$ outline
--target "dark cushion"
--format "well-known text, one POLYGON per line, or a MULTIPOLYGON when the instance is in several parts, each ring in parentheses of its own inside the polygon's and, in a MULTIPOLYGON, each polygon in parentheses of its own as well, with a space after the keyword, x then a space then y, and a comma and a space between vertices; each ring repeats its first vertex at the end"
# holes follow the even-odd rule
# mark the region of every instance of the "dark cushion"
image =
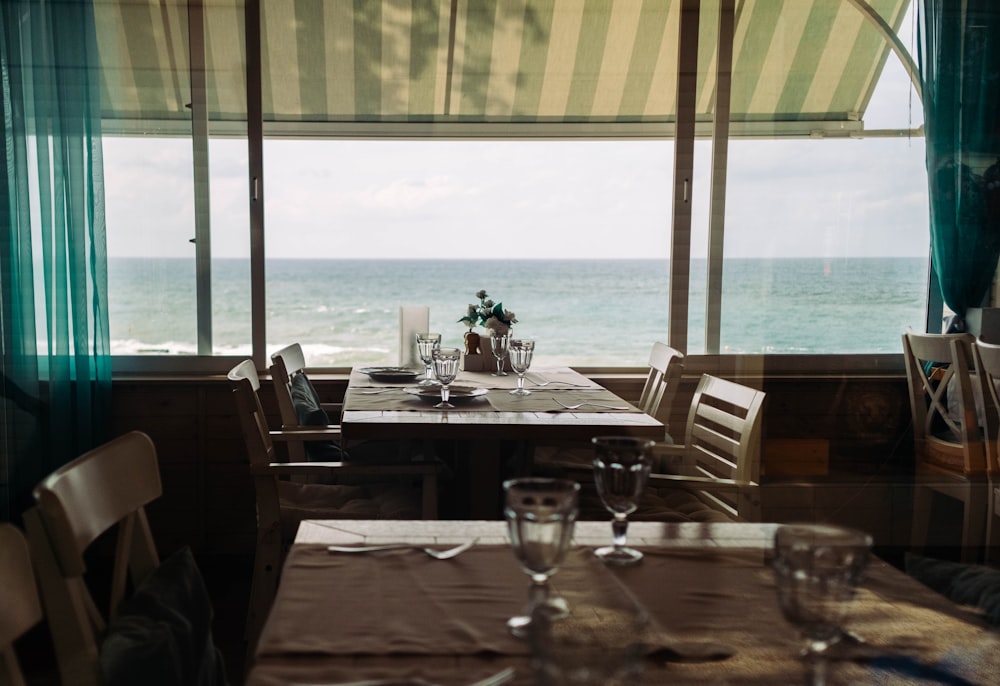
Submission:
MULTIPOLYGON (((318 394, 306 375, 302 372, 298 372, 291 377, 291 396, 299 425, 321 427, 331 425, 330 418, 323 408, 318 394)), ((341 461, 349 459, 345 451, 336 443, 332 441, 309 441, 304 444, 307 459, 311 461, 341 461)))
POLYGON ((100 660, 105 682, 108 686, 214 686, 227 684, 222 656, 213 641, 211 629, 213 613, 209 595, 190 549, 185 547, 170 556, 140 584, 135 593, 120 606, 118 615, 111 623, 101 645, 100 660))
POLYGON ((909 575, 958 604, 974 606, 983 611, 986 620, 993 626, 1000 626, 1000 570, 981 565, 967 564, 924 557, 908 553, 905 557, 905 568, 909 575))

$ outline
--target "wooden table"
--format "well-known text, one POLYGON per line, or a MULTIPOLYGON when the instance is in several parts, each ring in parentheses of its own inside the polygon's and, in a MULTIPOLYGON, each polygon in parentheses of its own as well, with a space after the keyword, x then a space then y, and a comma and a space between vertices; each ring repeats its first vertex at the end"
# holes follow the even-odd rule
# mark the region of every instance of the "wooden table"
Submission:
MULTIPOLYGON (((522 608, 528 583, 509 550, 504 522, 304 521, 288 559, 272 613, 263 632, 248 684, 258 686, 294 683, 334 684, 374 678, 421 679, 443 686, 467 686, 508 666, 515 669, 514 685, 533 684, 529 646, 507 635, 504 619, 522 608), (478 546, 449 561, 436 561, 418 552, 331 555, 324 545, 404 541, 445 546, 478 537, 478 546)), ((643 684, 708 683, 771 684, 801 683, 804 668, 797 655, 801 644, 792 627, 781 618, 768 565, 769 549, 775 525, 726 523, 634 523, 628 540, 648 552, 642 564, 626 568, 603 567, 591 554, 592 547, 609 541, 608 523, 578 521, 573 549, 552 584, 575 607, 586 607, 586 595, 604 586, 610 575, 629 588, 656 621, 658 639, 669 650, 653 653, 644 660, 643 684)), ((832 683, 943 683, 899 671, 936 666, 952 673, 952 683, 993 684, 1000 665, 1000 639, 970 610, 957 607, 876 558, 870 565, 847 627, 867 639, 867 645, 844 647, 832 666, 832 683)))
POLYGON ((415 386, 377 382, 356 370, 352 372, 345 398, 341 425, 345 441, 380 439, 452 440, 461 459, 468 469, 470 489, 479 496, 469 504, 472 519, 491 519, 499 516, 501 469, 503 449, 515 446, 530 465, 530 456, 535 444, 574 442, 584 443, 597 435, 626 435, 662 440, 666 429, 661 422, 568 367, 531 370, 525 385, 533 395, 519 399, 508 392, 516 386, 516 376, 496 377, 487 372, 461 372, 453 385, 487 389, 487 394, 474 400, 457 402, 454 410, 434 410, 433 402, 410 395, 405 389, 415 386), (588 400, 627 409, 621 410, 585 406, 573 411, 561 408, 556 399, 572 404, 588 400))

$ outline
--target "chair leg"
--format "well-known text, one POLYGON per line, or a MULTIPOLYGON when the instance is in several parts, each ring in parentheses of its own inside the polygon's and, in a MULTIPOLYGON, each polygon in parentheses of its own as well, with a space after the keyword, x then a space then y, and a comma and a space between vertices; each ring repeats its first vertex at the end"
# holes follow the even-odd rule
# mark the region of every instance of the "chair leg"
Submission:
POLYGON ((426 520, 438 519, 438 499, 437 478, 437 474, 428 474, 423 477, 422 484, 422 518, 426 520))
POLYGON ((282 560, 280 541, 263 540, 258 542, 255 557, 246 624, 245 635, 247 647, 247 669, 252 666, 257 644, 264 624, 268 615, 276 593, 282 560))
POLYGON ((984 553, 985 533, 988 511, 987 504, 988 488, 983 484, 968 484, 963 511, 962 548, 961 554, 963 562, 979 562, 985 557, 984 553))
POLYGON ((913 496, 913 507, 911 541, 911 549, 916 552, 921 552, 927 546, 931 517, 931 510, 933 493, 930 488, 918 484, 914 486, 913 496))

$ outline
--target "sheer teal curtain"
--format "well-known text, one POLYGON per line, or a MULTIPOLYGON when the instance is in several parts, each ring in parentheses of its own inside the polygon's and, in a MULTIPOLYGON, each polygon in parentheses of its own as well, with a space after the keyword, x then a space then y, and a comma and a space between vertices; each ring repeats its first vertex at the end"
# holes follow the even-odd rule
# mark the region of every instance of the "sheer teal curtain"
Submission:
POLYGON ((0 517, 15 519, 29 502, 31 489, 46 473, 107 438, 111 387, 99 78, 92 0, 1 0, 0 7, 0 73, 2 77, 3 157, 5 162, 0 199, 0 323, 3 349, 2 458, 0 517))
POLYGON ((919 30, 918 57, 923 86, 933 265, 945 303, 957 314, 949 329, 965 331, 964 318, 968 308, 981 306, 990 288, 1000 252, 1000 3, 995 0, 921 0, 919 6, 919 30))

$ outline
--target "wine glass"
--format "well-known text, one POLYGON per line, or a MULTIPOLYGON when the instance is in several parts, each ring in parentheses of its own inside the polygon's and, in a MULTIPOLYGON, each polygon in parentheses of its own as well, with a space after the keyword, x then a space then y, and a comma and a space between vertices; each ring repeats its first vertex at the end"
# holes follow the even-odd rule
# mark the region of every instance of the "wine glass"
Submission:
POLYGON ((440 383, 441 402, 433 406, 437 409, 447 409, 455 407, 449 401, 450 385, 457 375, 462 352, 457 348, 435 348, 432 354, 432 361, 435 375, 440 383))
POLYGON ((802 656, 808 660, 810 683, 820 686, 826 683, 827 662, 824 653, 844 636, 842 626, 867 563, 872 540, 868 534, 853 529, 829 525, 802 525, 782 525, 775 533, 773 565, 778 599, 784 618, 796 627, 805 641, 802 656))
POLYGON ((497 371, 491 375, 497 377, 509 375, 503 369, 503 361, 507 353, 510 338, 509 334, 500 334, 494 333, 491 338, 491 347, 493 355, 496 359, 497 363, 497 371))
POLYGON ((441 334, 437 333, 417 333, 416 337, 418 353, 422 362, 425 366, 425 372, 424 379, 416 385, 424 387, 438 385, 439 382, 433 378, 432 364, 433 358, 433 351, 440 347, 441 338, 441 334))
POLYGON ((612 514, 613 545, 599 548, 595 551, 595 555, 606 563, 625 565, 637 563, 643 558, 642 552, 626 546, 627 516, 636 510, 648 479, 651 467, 651 450, 655 442, 643 439, 621 436, 600 436, 592 439, 594 450, 593 467, 597 491, 605 506, 612 514))
POLYGON ((523 387, 524 381, 524 376, 530 365, 535 344, 534 340, 524 339, 515 339, 511 338, 508 344, 508 355, 512 369, 518 374, 517 383, 517 389, 510 391, 510 394, 521 396, 531 394, 528 390, 523 387))
POLYGON ((526 637, 533 622, 540 612, 550 619, 566 616, 568 608, 563 598, 550 598, 548 581, 564 558, 568 548, 577 515, 579 484, 567 479, 533 478, 518 478, 504 481, 505 503, 504 514, 508 524, 512 548, 524 571, 531 577, 532 583, 529 605, 522 614, 507 620, 508 627, 512 634, 519 637, 526 637))

